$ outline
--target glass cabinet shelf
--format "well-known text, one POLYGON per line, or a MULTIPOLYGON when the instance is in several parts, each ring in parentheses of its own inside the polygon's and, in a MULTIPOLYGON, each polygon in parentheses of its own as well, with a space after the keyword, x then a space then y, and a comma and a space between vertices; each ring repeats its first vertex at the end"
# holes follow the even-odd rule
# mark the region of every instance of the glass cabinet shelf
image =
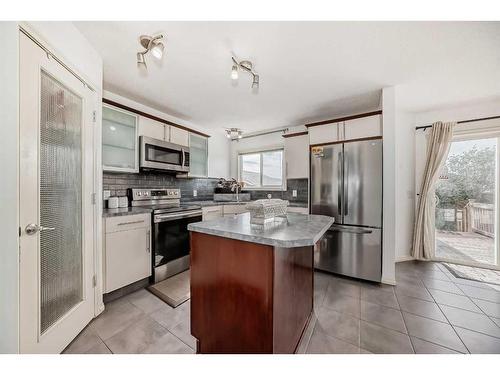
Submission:
POLYGON ((189 134, 190 150, 190 167, 189 176, 196 177, 208 177, 208 138, 192 133, 189 134))
POLYGON ((103 105, 102 116, 102 162, 104 171, 110 171, 136 173, 139 171, 138 164, 138 120, 136 115, 120 109, 107 105, 103 105))

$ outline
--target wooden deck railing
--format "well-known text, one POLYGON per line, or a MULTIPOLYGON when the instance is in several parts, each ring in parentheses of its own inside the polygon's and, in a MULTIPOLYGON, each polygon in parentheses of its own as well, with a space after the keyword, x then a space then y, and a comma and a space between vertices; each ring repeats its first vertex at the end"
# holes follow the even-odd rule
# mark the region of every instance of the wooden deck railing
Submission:
POLYGON ((474 202, 469 202, 465 207, 469 218, 468 223, 470 226, 470 231, 482 234, 490 237, 494 237, 495 230, 494 226, 495 222, 495 213, 493 204, 478 203, 474 202))

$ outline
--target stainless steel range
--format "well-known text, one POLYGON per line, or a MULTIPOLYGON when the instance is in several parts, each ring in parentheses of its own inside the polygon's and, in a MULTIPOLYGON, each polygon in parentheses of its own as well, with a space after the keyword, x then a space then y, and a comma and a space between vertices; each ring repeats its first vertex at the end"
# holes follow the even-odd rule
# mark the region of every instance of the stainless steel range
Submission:
POLYGON ((153 273, 153 282, 156 283, 185 270, 189 268, 190 260, 190 249, 189 232, 187 229, 188 223, 198 222, 202 220, 202 213, 201 206, 195 205, 181 205, 180 200, 181 194, 180 189, 128 189, 127 193, 132 206, 138 207, 149 207, 153 208, 152 215, 153 239, 153 273))

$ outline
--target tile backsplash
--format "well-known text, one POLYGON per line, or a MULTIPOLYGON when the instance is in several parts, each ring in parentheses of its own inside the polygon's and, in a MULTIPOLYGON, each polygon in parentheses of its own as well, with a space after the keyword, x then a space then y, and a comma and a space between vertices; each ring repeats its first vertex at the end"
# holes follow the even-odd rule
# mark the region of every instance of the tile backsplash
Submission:
MULTIPOLYGON (((103 190, 109 190, 112 196, 125 196, 127 188, 179 188, 183 200, 213 200, 214 189, 218 181, 218 178, 176 178, 175 176, 160 172, 148 171, 142 171, 136 174, 103 172, 103 190), (193 194, 193 190, 197 191, 196 198, 193 194)), ((292 202, 303 203, 308 203, 308 178, 300 179, 287 179, 287 191, 249 191, 251 195, 251 200, 267 198, 267 194, 271 194, 272 198, 278 198, 288 200, 292 202), (293 190, 297 190, 297 196, 293 198, 293 190)))
POLYGON ((148 171, 142 171, 136 174, 120 173, 115 173, 103 172, 103 190, 110 190, 112 196, 125 196, 127 188, 142 188, 146 189, 175 188, 180 188, 182 198, 189 199, 193 199, 193 190, 197 191, 196 200, 212 200, 215 187, 219 179, 215 178, 176 178, 175 176, 160 172, 148 171))
POLYGON ((287 200, 291 202, 302 203, 308 203, 308 178, 300 178, 298 179, 287 179, 287 191, 278 191, 256 190, 250 190, 251 198, 253 200, 260 199, 264 199, 268 197, 268 194, 271 194, 272 198, 277 198, 287 200), (297 190, 297 196, 293 198, 293 190, 297 190))

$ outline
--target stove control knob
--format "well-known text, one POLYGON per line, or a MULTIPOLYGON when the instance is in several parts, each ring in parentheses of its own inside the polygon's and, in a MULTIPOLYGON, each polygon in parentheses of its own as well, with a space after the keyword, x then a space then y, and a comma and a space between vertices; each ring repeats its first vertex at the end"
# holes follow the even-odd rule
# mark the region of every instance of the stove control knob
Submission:
POLYGON ((149 194, 149 192, 144 192, 144 196, 148 196, 149 194))
POLYGON ((140 196, 142 195, 142 192, 138 191, 140 192, 137 192, 137 195, 140 196))

